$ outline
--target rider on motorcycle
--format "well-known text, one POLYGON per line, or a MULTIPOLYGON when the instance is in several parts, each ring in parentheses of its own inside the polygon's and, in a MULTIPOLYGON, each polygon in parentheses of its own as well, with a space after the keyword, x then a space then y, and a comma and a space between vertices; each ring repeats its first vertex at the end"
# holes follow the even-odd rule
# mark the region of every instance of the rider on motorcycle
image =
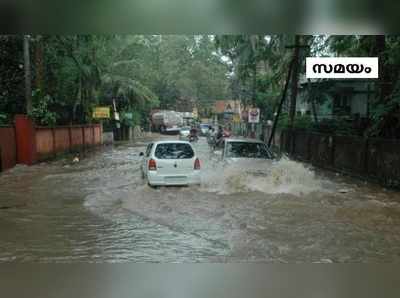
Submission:
POLYGON ((224 135, 224 131, 222 127, 223 126, 218 126, 218 130, 216 136, 216 142, 217 146, 221 145, 223 140, 224 135))
POLYGON ((196 127, 193 126, 190 130, 190 132, 189 139, 198 140, 197 131, 196 127))

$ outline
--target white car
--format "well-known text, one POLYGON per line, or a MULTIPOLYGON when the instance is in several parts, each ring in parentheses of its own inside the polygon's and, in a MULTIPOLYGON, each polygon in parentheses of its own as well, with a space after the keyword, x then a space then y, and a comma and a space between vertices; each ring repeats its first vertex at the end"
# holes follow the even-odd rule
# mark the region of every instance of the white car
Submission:
POLYGON ((143 158, 141 167, 143 178, 147 180, 148 184, 152 186, 184 185, 199 184, 201 183, 200 169, 200 160, 196 155, 195 151, 190 143, 186 141, 158 141, 148 145, 145 153, 140 154, 143 158))
POLYGON ((188 140, 188 138, 190 134, 190 129, 192 128, 188 127, 184 127, 180 129, 180 131, 179 136, 180 140, 188 140))

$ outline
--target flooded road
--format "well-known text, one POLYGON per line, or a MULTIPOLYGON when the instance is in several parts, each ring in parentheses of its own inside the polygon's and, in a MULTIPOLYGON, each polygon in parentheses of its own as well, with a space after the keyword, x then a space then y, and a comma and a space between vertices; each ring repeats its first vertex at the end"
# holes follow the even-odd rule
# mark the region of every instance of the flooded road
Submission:
POLYGON ((203 184, 198 187, 149 188, 141 178, 139 153, 143 151, 148 140, 106 148, 88 155, 75 165, 69 159, 27 167, 19 166, 0 175, 0 261, 35 262, 281 262, 394 262, 400 260, 400 193, 386 190, 380 187, 330 173, 315 171, 300 163, 285 159, 275 163, 222 166, 217 155, 210 153, 205 140, 201 139, 195 146, 202 161, 203 184), (261 175, 243 173, 245 167, 264 171, 261 175))

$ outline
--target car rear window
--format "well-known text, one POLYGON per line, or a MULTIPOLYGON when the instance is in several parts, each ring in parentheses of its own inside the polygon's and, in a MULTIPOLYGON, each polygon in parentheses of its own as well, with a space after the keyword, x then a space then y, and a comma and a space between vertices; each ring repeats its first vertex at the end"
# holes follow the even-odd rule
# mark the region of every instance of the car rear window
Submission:
POLYGON ((272 158, 272 156, 265 144, 261 143, 243 142, 229 142, 228 141, 227 146, 226 156, 232 158, 264 158, 268 159, 272 158))
POLYGON ((159 159, 190 159, 194 157, 194 152, 192 148, 189 144, 181 143, 166 143, 164 144, 158 144, 155 151, 155 157, 159 159))
POLYGON ((148 145, 146 149, 146 157, 149 157, 150 155, 150 154, 153 144, 152 143, 148 145))

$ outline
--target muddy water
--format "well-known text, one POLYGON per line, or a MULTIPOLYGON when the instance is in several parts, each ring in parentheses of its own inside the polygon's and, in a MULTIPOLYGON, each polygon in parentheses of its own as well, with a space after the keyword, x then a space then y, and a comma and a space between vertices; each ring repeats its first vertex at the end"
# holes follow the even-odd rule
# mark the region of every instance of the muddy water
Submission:
POLYGON ((222 165, 217 155, 210 153, 204 139, 195 145, 202 161, 203 183, 200 187, 150 189, 141 178, 139 153, 144 150, 146 141, 107 148, 87 156, 75 165, 69 159, 30 167, 19 167, 0 175, 0 261, 73 262, 143 262, 249 262, 391 262, 400 260, 400 194, 331 173, 317 172, 300 163, 285 159, 275 162, 222 165))

